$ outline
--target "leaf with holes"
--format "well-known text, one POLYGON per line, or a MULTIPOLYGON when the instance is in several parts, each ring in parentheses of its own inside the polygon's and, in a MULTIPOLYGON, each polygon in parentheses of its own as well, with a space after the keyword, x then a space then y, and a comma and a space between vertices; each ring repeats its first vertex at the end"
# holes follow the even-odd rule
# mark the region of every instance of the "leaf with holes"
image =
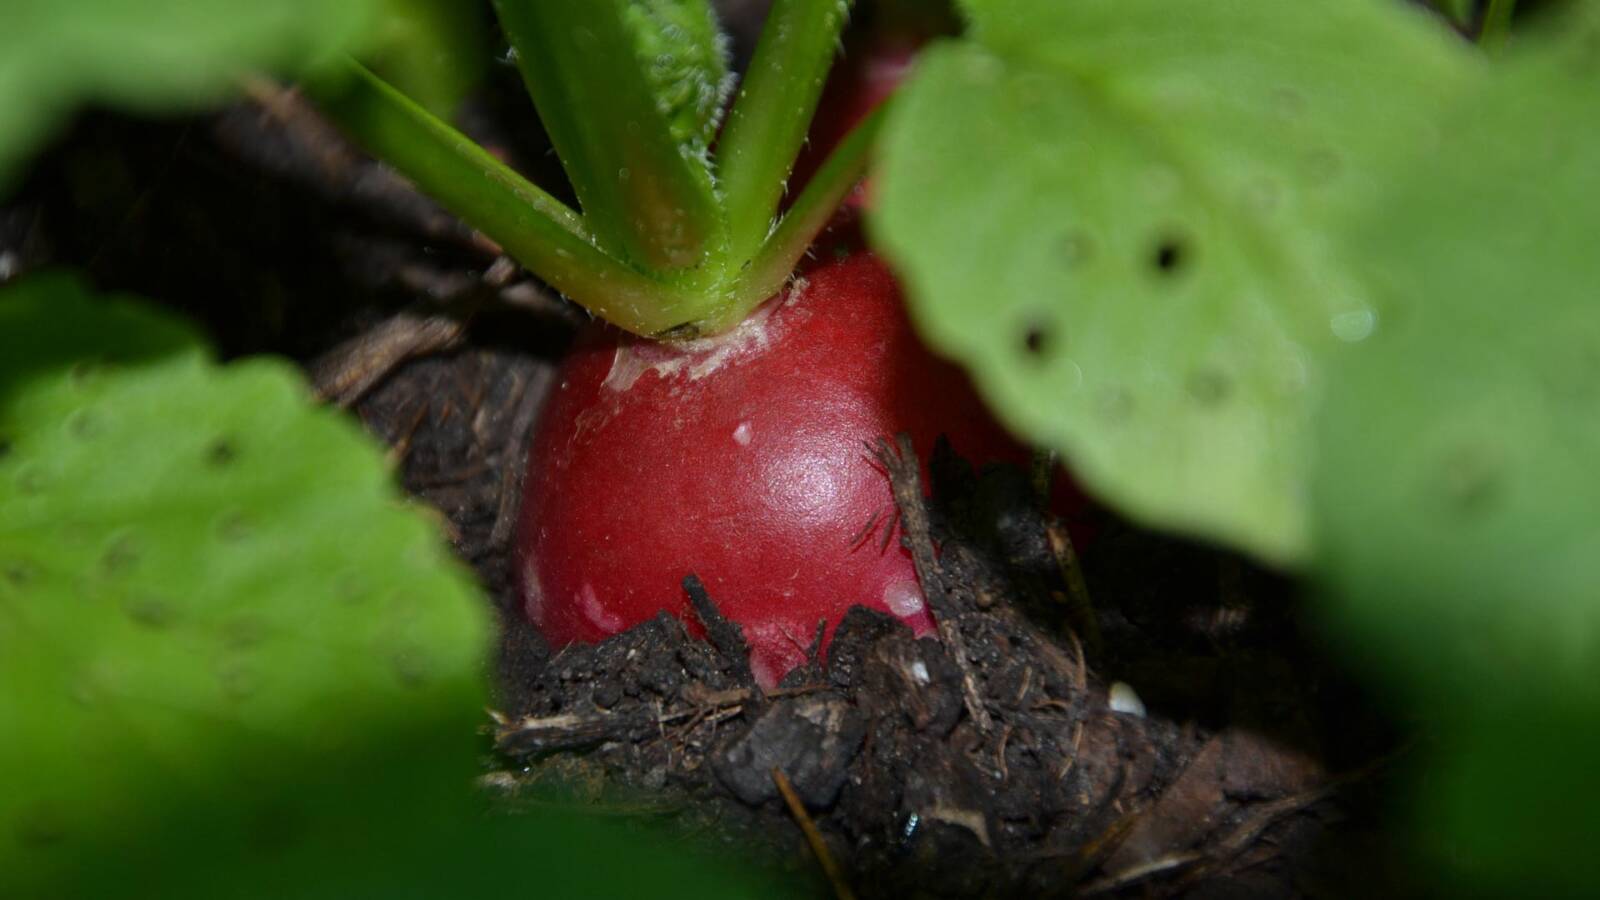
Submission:
POLYGON ((1561 19, 1554 36, 1522 33, 1505 68, 1444 133, 1451 153, 1427 156, 1392 176, 1390 196, 1350 229, 1355 250, 1373 263, 1377 300, 1390 311, 1388 327, 1331 366, 1312 485, 1319 545, 1318 570, 1331 598, 1329 615, 1361 659, 1436 727, 1420 820, 1442 858, 1461 868, 1474 892, 1552 895, 1593 893, 1600 871, 1589 844, 1599 791, 1592 773, 1600 745, 1600 479, 1594 466, 1600 457, 1600 260, 1593 247, 1600 220, 1600 12, 1590 3, 1583 17, 1561 19))
POLYGON ((487 629, 485 607, 428 518, 402 505, 380 454, 336 413, 315 407, 300 378, 287 364, 259 359, 217 368, 182 325, 120 301, 98 302, 65 277, 29 279, 0 295, 0 566, 0 734, 0 873, 70 869, 85 843, 131 828, 152 801, 192 790, 228 793, 242 773, 320 757, 399 721, 458 727, 467 760, 487 629))
POLYGON ((1377 314, 1351 261, 1331 239, 1330 227, 1377 188, 1372 171, 1395 151, 1433 141, 1430 118, 1478 70, 1467 50, 1425 13, 1388 2, 1337 0, 1288 4, 1270 0, 1175 4, 1161 0, 973 0, 970 37, 930 49, 887 123, 873 234, 903 272, 915 316, 930 342, 967 365, 998 412, 1023 435, 1062 450, 1085 485, 1137 519, 1230 542, 1280 564, 1300 560, 1308 546, 1304 494, 1307 412, 1327 349, 1372 332, 1377 314))
POLYGON ((287 364, 261 359, 215 366, 187 326, 124 300, 95 299, 69 278, 44 275, 0 291, 0 718, 0 896, 121 896, 134 883, 161 897, 499 896, 521 888, 524 870, 504 863, 517 857, 536 869, 549 896, 745 897, 790 895, 748 872, 707 860, 640 828, 549 805, 517 817, 488 817, 468 786, 476 768, 489 607, 447 552, 436 525, 398 496, 381 453, 336 412, 315 405, 298 374, 287 364))

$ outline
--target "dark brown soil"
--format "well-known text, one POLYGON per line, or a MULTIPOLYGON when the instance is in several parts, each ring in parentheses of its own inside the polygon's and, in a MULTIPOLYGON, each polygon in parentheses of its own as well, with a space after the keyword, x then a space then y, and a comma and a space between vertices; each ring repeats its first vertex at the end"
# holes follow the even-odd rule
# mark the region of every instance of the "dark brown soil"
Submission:
POLYGON ((774 779, 775 768, 786 776, 860 896, 1344 896, 1376 873, 1334 866, 1368 810, 1369 780, 1393 744, 1386 726, 1296 633, 1292 586, 1233 557, 1156 536, 1104 517, 1083 561, 1101 637, 1087 647, 1068 624, 1067 583, 1027 477, 1007 468, 974 474, 958 459, 934 459, 936 503, 921 503, 912 467, 890 466, 902 489, 904 538, 920 551, 929 602, 956 634, 919 639, 890 618, 858 609, 842 625, 826 664, 798 670, 770 695, 757 689, 745 663, 742 638, 694 583, 687 584, 711 641, 693 639, 679 622, 663 617, 597 646, 575 645, 553 654, 517 615, 508 550, 519 462, 532 401, 549 370, 511 352, 480 349, 408 365, 359 407, 378 432, 405 451, 407 483, 450 515, 461 547, 500 596, 506 624, 496 739, 503 762, 486 781, 507 796, 553 790, 591 802, 671 816, 683 827, 793 866, 809 864, 810 853, 774 779), (1151 711, 1142 717, 1108 708, 1108 677, 1133 684, 1151 711))
MULTIPOLYGON (((671 817, 684 828, 785 865, 827 890, 774 772, 781 772, 860 897, 1042 897, 1084 894, 1209 897, 1341 896, 1410 891, 1384 848, 1379 783, 1397 742, 1394 729, 1302 633, 1296 585, 1222 552, 1158 536, 1103 515, 1079 567, 1093 610, 1072 604, 1072 578, 1025 476, 1006 469, 972 473, 958 459, 935 459, 934 502, 924 504, 911 467, 891 465, 911 546, 942 632, 920 640, 892 620, 858 609, 842 625, 828 661, 797 671, 770 695, 754 687, 736 630, 717 617, 714 596, 696 598, 712 642, 692 639, 678 622, 661 618, 600 645, 549 650, 518 616, 510 558, 525 443, 558 356, 581 317, 497 257, 494 248, 332 137, 289 95, 264 95, 218 116, 156 125, 89 115, 45 161, 17 201, 0 209, 0 267, 9 273, 59 263, 85 268, 100 286, 154 296, 204 321, 228 354, 275 351, 301 359, 330 400, 348 406, 391 448, 407 487, 446 516, 454 543, 498 603, 506 633, 497 678, 503 688, 486 782, 509 800, 541 790, 671 817), (1113 680, 1133 686, 1149 714, 1111 711, 1107 701, 1113 680)), ((472 131, 533 171, 550 167, 537 137, 499 124, 532 120, 498 109, 515 88, 489 93, 468 118, 472 131)))

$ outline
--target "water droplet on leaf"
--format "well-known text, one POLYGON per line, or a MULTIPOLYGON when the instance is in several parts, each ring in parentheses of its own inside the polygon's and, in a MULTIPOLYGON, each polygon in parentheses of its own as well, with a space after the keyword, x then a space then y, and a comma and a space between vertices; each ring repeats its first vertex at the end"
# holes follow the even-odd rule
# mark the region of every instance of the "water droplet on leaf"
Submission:
POLYGON ((1341 340, 1353 343, 1366 340, 1376 330, 1377 316, 1373 309, 1357 309, 1334 314, 1329 321, 1331 332, 1341 340))

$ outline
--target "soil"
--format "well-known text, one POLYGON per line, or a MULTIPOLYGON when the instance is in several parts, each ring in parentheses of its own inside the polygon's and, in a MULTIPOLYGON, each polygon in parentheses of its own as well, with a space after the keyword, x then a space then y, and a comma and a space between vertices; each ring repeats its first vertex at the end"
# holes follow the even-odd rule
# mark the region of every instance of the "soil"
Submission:
MULTIPOLYGON (((858 608, 842 624, 828 658, 793 672, 775 692, 761 692, 745 664, 742 636, 692 580, 686 586, 711 640, 692 639, 680 622, 662 617, 599 645, 551 649, 523 623, 511 576, 511 548, 526 442, 558 356, 583 316, 499 257, 495 248, 341 142, 292 94, 267 90, 219 115, 159 123, 88 114, 44 160, 16 201, 0 209, 0 277, 57 263, 85 269, 99 286, 154 296, 205 322, 226 355, 273 351, 299 358, 329 401, 348 407, 390 448, 407 488, 442 512, 455 545, 497 603, 503 629, 494 743, 484 783, 509 804, 550 792, 669 818, 682 828, 770 860, 829 893, 815 854, 828 856, 859 897, 1029 897, 1078 896, 1287 897, 1417 893, 1387 846, 1382 796, 1400 732, 1306 634, 1298 585, 1217 550, 1157 535, 1102 513, 1079 562, 1039 504, 1028 474, 999 468, 976 472, 948 454, 936 455, 929 501, 912 466, 888 443, 882 460, 901 506, 901 540, 913 554, 941 630, 920 640, 892 619, 858 608)), ((505 70, 465 117, 469 131, 551 185, 560 179, 526 108, 513 109, 515 76, 505 70)))

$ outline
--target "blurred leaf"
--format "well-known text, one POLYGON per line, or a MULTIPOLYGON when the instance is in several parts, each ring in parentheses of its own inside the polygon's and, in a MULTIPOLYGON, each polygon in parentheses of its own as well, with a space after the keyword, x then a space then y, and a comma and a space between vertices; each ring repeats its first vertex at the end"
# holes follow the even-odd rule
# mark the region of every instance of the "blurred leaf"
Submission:
POLYGON ((552 896, 767 896, 771 887, 663 843, 659 836, 560 809, 519 817, 488 817, 468 785, 477 767, 489 606, 448 552, 435 522, 400 497, 381 453, 342 415, 316 404, 293 367, 263 358, 216 366, 186 326, 123 299, 96 299, 67 277, 42 275, 0 293, 0 736, 0 896, 327 897, 552 896))
POLYGON ((1357 273, 1329 236, 1330 227, 1377 190, 1372 171, 1383 158, 1429 141, 1431 116, 1479 70, 1468 49, 1427 14, 1393 2, 1241 0, 1178 4, 1157 0, 973 0, 971 37, 930 49, 891 112, 883 147, 874 236, 904 274, 916 320, 931 343, 969 367, 997 412, 1023 436, 1060 449, 1088 488, 1135 518, 1236 544, 1274 562, 1297 562, 1307 551, 1305 495, 1308 408, 1320 385, 1322 354, 1371 330, 1372 309, 1357 273))
POLYGON ((1317 432, 1319 455, 1312 483, 1319 542, 1318 570, 1334 601, 1330 612, 1353 651, 1443 731, 1419 820, 1439 851, 1477 887, 1537 896, 1540 883, 1590 892, 1600 888, 1600 864, 1589 847, 1600 786, 1591 769, 1600 747, 1600 414, 1600 257, 1594 251, 1600 211, 1600 15, 1590 3, 1551 32, 1522 34, 1506 64, 1443 134, 1448 153, 1431 153, 1391 175, 1388 196, 1350 229, 1354 251, 1371 262, 1381 320, 1375 338, 1333 367, 1317 432))
POLYGON ((1432 4, 1439 12, 1447 17, 1451 22, 1459 27, 1463 27, 1470 23, 1475 13, 1475 0, 1432 0, 1432 4))
POLYGON ((112 105, 144 112, 167 112, 212 102, 234 90, 240 77, 256 72, 297 73, 356 43, 372 23, 377 0, 73 0, 6 0, 0 19, 0 194, 6 190, 25 158, 78 106, 91 103, 112 105))
POLYGON ((427 518, 404 507, 380 455, 346 419, 316 405, 289 364, 257 359, 218 369, 178 323, 120 302, 100 303, 64 277, 29 279, 0 296, 0 509, 0 734, 0 835, 33 834, 42 842, 0 841, 0 872, 71 868, 85 840, 138 829, 151 798, 200 788, 228 792, 243 770, 334 752, 397 720, 449 722, 470 740, 488 631, 485 606, 427 518))
POLYGON ((448 0, 383 0, 382 11, 368 52, 362 55, 374 71, 436 116, 447 119, 484 76, 490 57, 487 28, 482 5, 448 0))

